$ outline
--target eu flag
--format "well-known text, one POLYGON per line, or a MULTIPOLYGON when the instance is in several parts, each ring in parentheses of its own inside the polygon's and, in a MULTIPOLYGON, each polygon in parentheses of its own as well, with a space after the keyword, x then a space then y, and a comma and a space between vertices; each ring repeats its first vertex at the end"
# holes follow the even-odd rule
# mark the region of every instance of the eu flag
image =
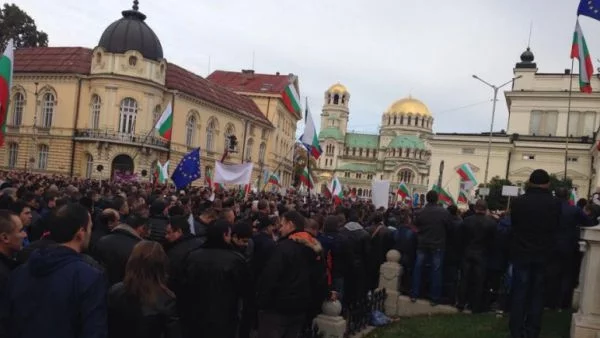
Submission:
POLYGON ((200 148, 196 148, 185 155, 180 162, 173 173, 171 177, 177 189, 179 190, 184 188, 192 182, 201 177, 200 170, 200 148))
POLYGON ((600 20, 600 0, 581 0, 578 8, 577 15, 582 15, 590 17, 597 20, 600 20))

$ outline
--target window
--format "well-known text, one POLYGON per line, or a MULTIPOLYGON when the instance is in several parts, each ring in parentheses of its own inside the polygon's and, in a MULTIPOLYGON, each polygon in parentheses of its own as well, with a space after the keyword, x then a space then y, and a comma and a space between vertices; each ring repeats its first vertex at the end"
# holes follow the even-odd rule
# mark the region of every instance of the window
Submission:
POLYGON ((197 123, 195 115, 191 114, 188 118, 186 124, 186 144, 188 147, 192 147, 194 145, 196 124, 197 123))
POLYGON ((8 167, 11 168, 15 168, 17 164, 18 158, 18 154, 19 144, 17 143, 10 143, 9 147, 8 160, 8 167))
POLYGON ((49 152, 48 146, 44 144, 38 146, 38 169, 42 169, 43 170, 47 169, 49 152))
POLYGON ((256 129, 254 125, 250 125, 250 128, 249 133, 251 136, 255 136, 255 129, 256 129))
POLYGON ((137 102, 132 98, 126 98, 121 101, 120 108, 119 127, 118 132, 126 134, 135 134, 135 126, 137 111, 137 102))
POLYGON ((474 154, 475 152, 475 148, 462 148, 461 151, 462 154, 474 154))
POLYGON ((595 119, 595 112, 575 112, 571 111, 569 115, 569 131, 568 136, 576 137, 585 136, 593 136, 594 131, 595 119))
POLYGON ((22 123, 23 115, 24 101, 24 96, 22 93, 18 92, 14 95, 13 100, 13 115, 12 124, 15 126, 20 126, 22 123))
POLYGON ((359 150, 359 155, 361 158, 363 154, 363 150, 361 147, 359 150))
POLYGON ((523 160, 535 160, 535 155, 533 154, 523 154, 523 160))
POLYGON ((92 177, 93 169, 93 158, 91 154, 87 154, 86 159, 86 164, 85 177, 89 179, 92 177))
POLYGON ((94 129, 99 129, 100 121, 100 120, 101 98, 97 95, 93 95, 92 97, 91 104, 91 128, 94 129))
POLYGON ((216 128, 216 123, 214 119, 211 119, 208 124, 207 126, 206 135, 206 149, 209 151, 214 151, 214 139, 216 128))
POLYGON ((352 155, 355 156, 356 154, 356 148, 352 148, 352 155))
POLYGON ((261 138, 265 140, 266 140, 268 136, 268 132, 267 129, 263 129, 261 133, 261 138))
POLYGON ((370 153, 370 149, 366 149, 366 157, 369 157, 370 153))
POLYGON ((156 124, 160 118, 162 114, 162 113, 160 105, 156 105, 153 111, 153 126, 156 125, 156 124))
POLYGON ((367 177, 368 180, 372 180, 373 178, 373 174, 368 174, 367 177))
POLYGON ((334 96, 333 104, 336 104, 336 106, 339 102, 339 96, 340 95, 336 94, 334 96))
POLYGON ((362 178, 362 174, 360 173, 356 173, 356 177, 357 179, 361 179, 362 178))
POLYGON ((558 112, 554 111, 532 111, 530 118, 530 134, 532 135, 545 136, 552 135, 552 136, 556 135, 558 112))
POLYGON ((570 156, 568 158, 567 156, 567 161, 570 162, 578 162, 578 157, 570 156))
POLYGON ((408 116, 407 119, 407 125, 409 126, 411 125, 412 117, 413 116, 408 116))
POLYGON ((403 169, 399 171, 397 176, 399 182, 412 183, 413 181, 414 175, 412 170, 408 169, 403 169))
POLYGON ((42 112, 42 128, 50 128, 52 125, 52 121, 54 112, 55 104, 55 96, 51 93, 45 93, 43 97, 42 112))
POLYGON ((345 172, 344 175, 345 178, 349 178, 350 177, 350 173, 349 172, 345 172))
POLYGON ((264 142, 260 144, 259 151, 259 161, 260 163, 264 163, 266 151, 266 144, 264 142))
POLYGON ((252 157, 253 145, 254 142, 252 138, 248 140, 246 146, 246 151, 245 160, 249 162, 252 161, 252 157))
POLYGON ((397 123, 397 118, 398 117, 394 116, 394 123, 392 124, 396 125, 397 123))
POLYGON ((402 114, 400 117, 400 124, 402 125, 404 122, 404 117, 402 114))
POLYGON ((134 67, 135 65, 136 67, 137 61, 137 57, 133 56, 130 56, 128 60, 130 66, 134 67))
POLYGON ((228 124, 225 130, 226 130, 225 134, 224 135, 224 149, 229 149, 229 137, 234 135, 235 134, 235 130, 233 126, 234 125, 228 124))

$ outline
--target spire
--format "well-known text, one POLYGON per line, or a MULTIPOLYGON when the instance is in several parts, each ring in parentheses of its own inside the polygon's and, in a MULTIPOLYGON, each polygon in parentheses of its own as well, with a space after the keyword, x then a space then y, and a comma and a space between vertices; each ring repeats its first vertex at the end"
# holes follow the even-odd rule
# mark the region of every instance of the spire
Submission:
POLYGON ((139 9, 139 2, 138 0, 134 0, 133 3, 132 9, 135 11, 138 11, 139 9))
POLYGON ((129 17, 139 19, 137 20, 143 21, 146 19, 146 15, 139 11, 139 2, 138 0, 134 0, 133 3, 132 9, 122 11, 123 18, 124 17, 129 17))

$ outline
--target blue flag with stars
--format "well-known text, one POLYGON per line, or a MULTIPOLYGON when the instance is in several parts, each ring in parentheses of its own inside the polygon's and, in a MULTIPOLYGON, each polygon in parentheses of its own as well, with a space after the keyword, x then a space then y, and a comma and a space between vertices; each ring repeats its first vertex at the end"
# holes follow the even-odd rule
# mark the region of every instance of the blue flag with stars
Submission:
POLYGON ((184 188, 192 182, 201 177, 200 162, 200 148, 196 148, 185 155, 180 162, 173 173, 171 177, 177 189, 179 190, 184 188))
POLYGON ((582 15, 590 17, 597 20, 600 20, 600 0, 581 0, 578 8, 577 15, 582 15))

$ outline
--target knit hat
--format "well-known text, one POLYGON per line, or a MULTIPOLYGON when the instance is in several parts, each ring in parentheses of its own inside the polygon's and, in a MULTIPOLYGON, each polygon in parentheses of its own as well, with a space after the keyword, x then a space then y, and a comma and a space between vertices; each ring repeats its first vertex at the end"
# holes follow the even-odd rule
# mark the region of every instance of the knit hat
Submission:
POLYGON ((529 178, 529 183, 537 185, 541 185, 550 183, 550 177, 548 173, 545 170, 541 169, 535 169, 531 174, 529 178))

